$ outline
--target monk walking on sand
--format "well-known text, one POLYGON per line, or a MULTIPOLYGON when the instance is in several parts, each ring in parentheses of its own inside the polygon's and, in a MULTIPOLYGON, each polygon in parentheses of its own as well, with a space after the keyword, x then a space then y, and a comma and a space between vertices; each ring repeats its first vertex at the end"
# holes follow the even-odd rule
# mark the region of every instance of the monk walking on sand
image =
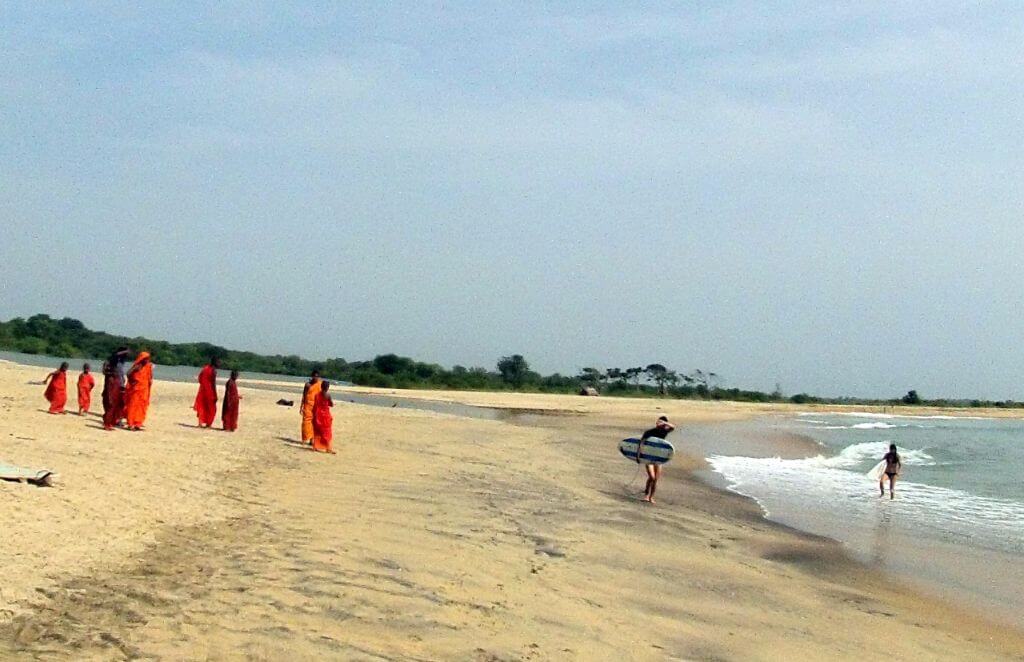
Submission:
POLYGON ((302 418, 301 429, 301 439, 303 443, 311 444, 314 436, 313 410, 317 394, 320 392, 321 386, 320 374, 318 370, 313 370, 310 379, 306 384, 303 391, 303 396, 300 409, 302 418))
POLYGON ((222 407, 222 423, 224 431, 237 431, 241 396, 238 391, 237 380, 239 373, 237 370, 232 370, 229 379, 226 384, 224 399, 222 407))
POLYGON ((121 365, 126 359, 128 351, 126 347, 119 347, 108 359, 103 366, 104 385, 102 395, 104 410, 104 430, 113 430, 123 417, 124 401, 124 383, 122 378, 121 365))
POLYGON ((95 380, 91 373, 91 368, 89 363, 84 363, 82 370, 77 382, 77 392, 79 409, 78 413, 80 416, 88 413, 91 406, 91 393, 95 385, 95 380))
POLYGON ((67 372, 69 365, 67 362, 62 362, 58 370, 51 373, 44 379, 44 383, 48 384, 43 396, 49 401, 50 405, 48 412, 52 414, 63 414, 67 399, 67 372))
POLYGON ((145 421, 150 401, 153 377, 153 366, 148 352, 143 351, 139 353, 136 360, 127 375, 127 387, 125 391, 125 412, 129 431, 140 431, 145 421))
POLYGON ((326 381, 322 381, 314 402, 313 411, 313 425, 314 429, 313 440, 313 450, 318 452, 335 453, 332 447, 333 433, 333 417, 331 411, 334 402, 328 392, 330 384, 326 381))
POLYGON ((211 427, 216 417, 217 409, 217 398, 216 386, 217 370, 220 366, 220 359, 214 356, 208 364, 202 368, 198 376, 199 388, 193 407, 197 413, 198 427, 211 427))

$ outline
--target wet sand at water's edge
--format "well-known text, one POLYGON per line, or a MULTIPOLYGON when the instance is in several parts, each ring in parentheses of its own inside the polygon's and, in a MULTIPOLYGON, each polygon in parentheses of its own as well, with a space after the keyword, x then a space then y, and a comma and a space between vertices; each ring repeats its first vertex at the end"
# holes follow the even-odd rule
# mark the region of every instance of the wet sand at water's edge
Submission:
POLYGON ((700 462, 682 457, 668 467, 656 508, 638 502, 643 479, 613 449, 621 432, 641 429, 663 411, 682 424, 681 447, 687 424, 762 415, 767 408, 677 402, 499 394, 402 394, 530 410, 559 410, 540 424, 456 417, 435 412, 348 404, 342 391, 335 394, 336 456, 314 454, 286 443, 298 433, 297 411, 273 404, 290 391, 243 388, 241 430, 235 434, 195 429, 191 408, 193 385, 158 381, 146 432, 103 432, 96 417, 47 416, 38 383, 46 372, 0 362, 0 461, 55 470, 55 489, 0 482, 0 565, 0 659, 508 659, 860 659, 873 652, 894 659, 1019 659, 1024 657, 1024 636, 917 593, 848 560, 834 542, 801 535, 764 521, 751 501, 703 485, 688 472, 700 462))

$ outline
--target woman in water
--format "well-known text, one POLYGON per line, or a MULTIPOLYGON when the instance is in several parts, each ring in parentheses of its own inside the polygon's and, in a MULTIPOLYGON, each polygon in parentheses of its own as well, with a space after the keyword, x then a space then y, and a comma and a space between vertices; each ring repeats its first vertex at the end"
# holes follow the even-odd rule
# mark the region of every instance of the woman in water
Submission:
POLYGON ((883 458, 886 464, 884 472, 879 481, 880 495, 884 497, 885 492, 884 483, 887 477, 889 481, 890 498, 894 500, 894 489, 895 481, 901 470, 901 459, 895 444, 891 444, 888 451, 883 458))

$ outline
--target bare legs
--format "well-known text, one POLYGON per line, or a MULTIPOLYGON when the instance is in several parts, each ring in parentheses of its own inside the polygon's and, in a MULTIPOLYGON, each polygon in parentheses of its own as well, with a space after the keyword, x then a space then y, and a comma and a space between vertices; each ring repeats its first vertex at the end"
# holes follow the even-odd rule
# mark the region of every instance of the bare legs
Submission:
POLYGON ((654 464, 647 464, 645 468, 648 475, 643 501, 651 503, 655 503, 654 497, 659 477, 660 479, 661 470, 661 466, 654 464))
POLYGON ((890 485, 889 486, 890 500, 895 498, 894 488, 897 474, 884 474, 879 482, 880 493, 880 497, 884 497, 885 493, 885 489, 884 484, 887 477, 890 485))

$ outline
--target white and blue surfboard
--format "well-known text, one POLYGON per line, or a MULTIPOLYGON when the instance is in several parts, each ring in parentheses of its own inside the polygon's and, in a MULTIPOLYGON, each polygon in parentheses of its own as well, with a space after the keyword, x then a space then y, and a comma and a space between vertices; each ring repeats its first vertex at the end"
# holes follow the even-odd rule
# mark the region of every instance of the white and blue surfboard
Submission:
MULTIPOLYGON (((669 461, 674 453, 674 447, 670 442, 657 438, 650 438, 643 441, 640 457, 640 461, 649 464, 663 464, 669 461)), ((619 444, 619 451, 625 457, 633 461, 637 461, 637 454, 641 444, 638 438, 623 439, 619 444)))

